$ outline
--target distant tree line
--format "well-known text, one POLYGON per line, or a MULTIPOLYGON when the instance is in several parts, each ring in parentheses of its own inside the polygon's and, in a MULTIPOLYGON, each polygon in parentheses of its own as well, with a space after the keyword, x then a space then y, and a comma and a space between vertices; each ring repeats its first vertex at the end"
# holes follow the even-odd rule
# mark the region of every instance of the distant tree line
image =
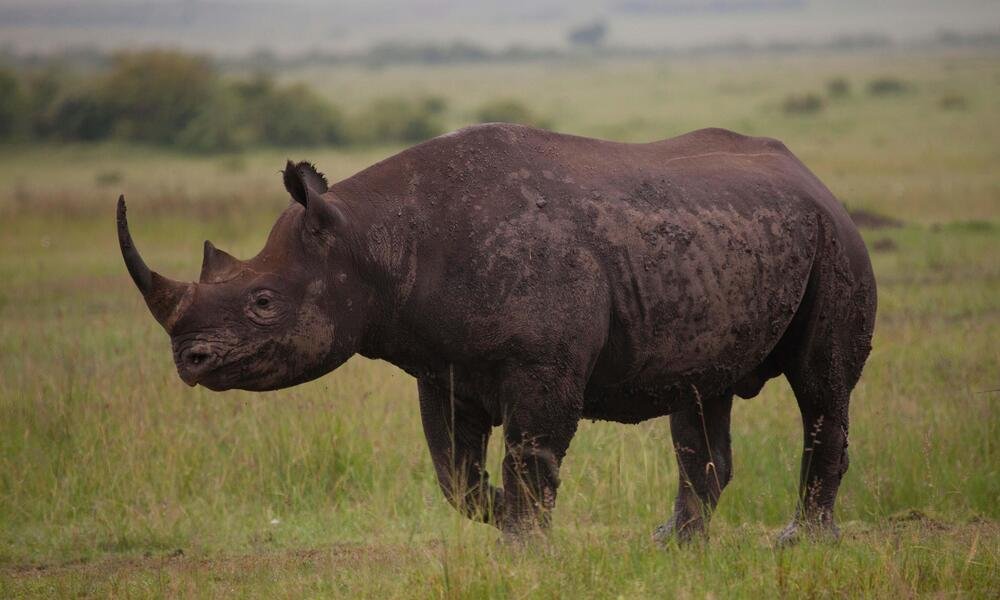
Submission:
MULTIPOLYGON (((514 44, 500 49, 494 49, 466 41, 432 42, 380 42, 362 50, 338 52, 315 50, 282 57, 265 48, 256 50, 245 55, 220 59, 215 63, 225 68, 273 70, 283 68, 345 64, 360 65, 376 68, 392 64, 472 64, 476 63, 575 60, 581 57, 670 58, 675 57, 771 55, 811 52, 845 52, 892 48, 907 49, 932 48, 1000 48, 1000 32, 991 29, 969 33, 941 30, 931 36, 900 43, 887 35, 876 33, 847 34, 824 40, 788 40, 755 42, 737 39, 691 47, 631 47, 605 43, 610 27, 606 21, 599 20, 568 30, 566 47, 537 47, 514 44)), ((0 62, 30 68, 38 68, 56 60, 61 63, 88 68, 108 67, 117 58, 92 47, 76 47, 45 55, 16 53, 8 46, 0 46, 0 62)))
POLYGON ((256 145, 297 146, 420 141, 443 132, 441 116, 446 106, 441 98, 392 98, 375 102, 353 120, 346 119, 342 111, 303 84, 280 85, 264 73, 241 79, 224 78, 206 58, 178 52, 156 50, 115 54, 107 68, 83 72, 51 66, 18 70, 0 68, 0 140, 46 140, 91 141, 114 139, 168 146, 190 151, 229 151, 256 145))

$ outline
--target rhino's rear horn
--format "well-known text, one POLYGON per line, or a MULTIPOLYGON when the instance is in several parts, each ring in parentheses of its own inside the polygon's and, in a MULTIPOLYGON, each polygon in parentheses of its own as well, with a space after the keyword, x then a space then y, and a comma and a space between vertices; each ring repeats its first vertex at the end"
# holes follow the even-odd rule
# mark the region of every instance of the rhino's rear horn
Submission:
POLYGON ((210 241, 206 240, 204 246, 204 251, 202 267, 199 282, 202 283, 216 283, 228 280, 237 275, 242 269, 242 262, 224 251, 220 250, 213 245, 210 241))
POLYGON ((193 285, 175 281, 162 276, 148 268, 134 244, 128 228, 125 199, 122 194, 117 203, 117 226, 119 243, 123 258, 129 273, 145 300, 154 317, 169 333, 179 317, 190 303, 193 293, 193 285))

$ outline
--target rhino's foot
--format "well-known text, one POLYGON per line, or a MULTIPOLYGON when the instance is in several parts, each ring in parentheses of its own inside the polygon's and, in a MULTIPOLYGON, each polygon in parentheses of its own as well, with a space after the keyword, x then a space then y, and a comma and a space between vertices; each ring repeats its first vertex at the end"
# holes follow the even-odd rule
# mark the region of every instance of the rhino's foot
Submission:
POLYGON ((523 522, 516 525, 507 523, 500 527, 501 536, 498 541, 498 545, 507 549, 516 550, 528 548, 537 549, 547 543, 549 539, 549 528, 537 522, 523 522))
POLYGON ((787 547, 795 545, 804 540, 823 542, 837 542, 840 538, 840 533, 838 528, 832 520, 819 523, 795 519, 780 532, 776 539, 777 547, 787 547))
POLYGON ((499 544, 504 547, 516 550, 522 548, 535 547, 548 541, 547 530, 535 527, 530 529, 526 528, 514 530, 507 529, 501 530, 501 536, 499 540, 499 544))
POLYGON ((697 541, 707 540, 708 535, 703 518, 694 519, 680 518, 675 514, 665 523, 657 527, 652 534, 652 539, 654 543, 662 547, 668 545, 672 540, 682 545, 697 541))
POLYGON ((530 545, 547 539, 551 524, 548 512, 541 514, 525 515, 518 518, 513 518, 508 514, 496 524, 502 533, 501 541, 504 545, 513 546, 530 545))

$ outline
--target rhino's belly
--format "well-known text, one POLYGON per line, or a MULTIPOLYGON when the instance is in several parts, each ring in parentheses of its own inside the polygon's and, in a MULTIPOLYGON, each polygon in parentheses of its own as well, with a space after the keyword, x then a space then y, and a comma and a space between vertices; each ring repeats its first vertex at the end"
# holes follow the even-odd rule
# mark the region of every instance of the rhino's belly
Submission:
POLYGON ((614 312, 608 342, 597 364, 588 390, 592 409, 640 415, 646 411, 663 415, 684 406, 696 394, 717 394, 759 366, 780 339, 798 307, 809 277, 815 246, 815 224, 810 215, 762 207, 749 213, 714 208, 644 220, 642 227, 652 230, 668 231, 669 235, 642 235, 617 249, 610 258, 614 312))

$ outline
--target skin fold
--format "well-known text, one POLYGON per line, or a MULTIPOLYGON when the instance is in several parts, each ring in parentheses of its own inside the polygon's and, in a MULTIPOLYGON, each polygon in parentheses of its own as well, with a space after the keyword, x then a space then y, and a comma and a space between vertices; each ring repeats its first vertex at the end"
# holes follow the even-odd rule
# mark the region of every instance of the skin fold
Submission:
POLYGON ((412 147, 332 186, 309 163, 287 164, 283 181, 293 200, 275 225, 262 252, 241 262, 207 243, 199 283, 175 282, 147 269, 129 236, 123 198, 119 202, 119 237, 127 267, 153 314, 168 332, 181 379, 213 389, 279 389, 322 376, 356 354, 388 361, 417 378, 423 426, 442 492, 457 509, 516 538, 548 526, 559 486, 559 469, 581 418, 633 423, 668 415, 681 477, 673 516, 653 534, 658 541, 700 535, 732 474, 729 422, 733 396, 755 397, 767 380, 784 374, 793 388, 802 416, 804 441, 799 506, 780 540, 793 541, 802 533, 836 533, 832 510, 841 478, 847 467, 848 404, 870 349, 877 293, 867 250, 847 213, 823 184, 779 142, 712 128, 649 144, 613 143, 506 124, 487 124, 461 130, 412 147), (483 467, 492 427, 502 425, 506 451, 498 488, 483 467))

